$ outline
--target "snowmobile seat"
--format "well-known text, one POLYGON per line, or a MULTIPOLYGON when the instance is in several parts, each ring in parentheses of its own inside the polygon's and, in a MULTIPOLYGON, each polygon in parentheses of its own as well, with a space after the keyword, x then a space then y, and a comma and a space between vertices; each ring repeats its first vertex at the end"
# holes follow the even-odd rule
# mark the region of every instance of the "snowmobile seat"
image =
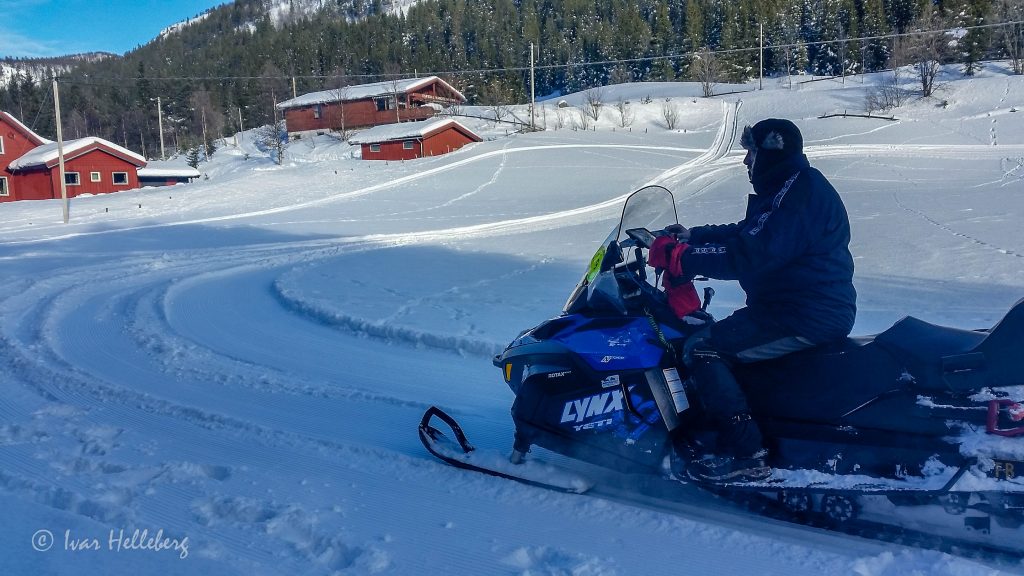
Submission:
POLYGON ((982 387, 973 378, 946 378, 947 373, 970 368, 972 353, 985 339, 987 332, 967 330, 932 324, 908 315, 885 331, 875 337, 875 341, 890 351, 903 363, 906 370, 913 379, 913 385, 921 390, 965 392, 982 387))
POLYGON ((928 391, 942 391, 959 393, 975 391, 987 386, 1004 386, 1022 383, 1020 363, 1016 358, 1024 338, 1024 300, 1020 300, 992 330, 967 330, 936 325, 911 317, 905 317, 887 330, 876 336, 875 340, 891 352, 902 362, 917 388, 928 391))
POLYGON ((985 386, 1007 386, 1024 384, 1024 363, 1020 358, 1024 345, 1024 299, 1020 299, 997 324, 987 332, 987 336, 972 352, 982 359, 981 365, 985 378, 985 386))

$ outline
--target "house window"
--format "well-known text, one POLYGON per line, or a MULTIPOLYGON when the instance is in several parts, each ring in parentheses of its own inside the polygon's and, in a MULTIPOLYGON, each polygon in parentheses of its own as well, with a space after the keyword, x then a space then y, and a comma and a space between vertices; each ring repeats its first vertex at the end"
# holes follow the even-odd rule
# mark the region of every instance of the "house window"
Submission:
POLYGON ((66 172, 64 176, 64 180, 66 185, 80 185, 80 176, 78 172, 66 172))
POLYGON ((377 111, 383 111, 395 109, 396 105, 394 96, 389 96, 387 97, 380 97, 374 99, 376 106, 377 111))
POLYGON ((322 108, 321 104, 316 104, 313 109, 313 113, 314 119, 320 119, 322 115, 322 108))
POLYGON ((381 149, 380 144, 370 144, 369 146, 370 152, 380 152, 381 149))
POLYGON ((403 149, 408 150, 413 150, 414 148, 414 141, 412 140, 405 140, 403 143, 403 149))
POLYGON ((129 185, 128 173, 126 172, 112 172, 112 181, 114 185, 129 185))
POLYGON ((9 196, 8 180, 7 177, 0 177, 0 197, 5 197, 9 196))
POLYGON ((90 172, 90 181, 95 183, 97 182, 101 182, 101 173, 99 172, 90 172))
POLYGON ((2 155, 5 153, 4 148, 4 141, 2 136, 0 136, 0 155, 2 155))

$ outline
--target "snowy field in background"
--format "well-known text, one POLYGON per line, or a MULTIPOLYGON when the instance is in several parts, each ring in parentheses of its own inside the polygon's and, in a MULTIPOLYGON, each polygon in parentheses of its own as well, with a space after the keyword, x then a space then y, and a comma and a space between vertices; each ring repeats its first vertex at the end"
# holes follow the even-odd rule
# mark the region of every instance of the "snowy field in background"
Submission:
MULTIPOLYGON (((765 90, 701 99, 694 84, 636 84, 605 88, 602 119, 586 131, 574 130, 569 110, 559 130, 553 101, 544 110, 548 131, 513 136, 489 122, 467 121, 488 139, 446 156, 400 163, 362 162, 350 146, 326 136, 292 142, 280 167, 251 145, 251 133, 218 151, 195 184, 72 199, 69 225, 54 200, 0 204, 0 490, 0 574, 319 574, 628 576, 635 574, 737 574, 901 576, 1024 573, 1024 567, 842 536, 750 516, 712 499, 671 512, 638 503, 558 494, 448 468, 426 454, 415 435, 418 419, 431 403, 451 411, 479 446, 511 448, 511 395, 489 358, 520 331, 556 313, 619 214, 625 194, 650 182, 673 189, 684 224, 717 223, 741 219, 749 185, 730 128, 775 115, 794 119, 804 132, 807 155, 839 188, 851 215, 860 311, 855 333, 878 332, 904 315, 968 328, 989 327, 1024 293, 1024 110, 1024 79, 992 65, 968 82, 951 75, 935 99, 914 100, 893 112, 897 120, 817 117, 863 107, 865 85, 860 77, 803 84, 766 80, 765 90), (166 550, 117 550, 137 529, 175 539, 180 546, 166 550), (679 125, 667 131, 661 114, 666 97, 679 105, 679 125), (628 100, 636 118, 623 128, 613 103, 628 100)), ((712 312, 722 317, 743 302, 737 286, 717 282, 712 312)))

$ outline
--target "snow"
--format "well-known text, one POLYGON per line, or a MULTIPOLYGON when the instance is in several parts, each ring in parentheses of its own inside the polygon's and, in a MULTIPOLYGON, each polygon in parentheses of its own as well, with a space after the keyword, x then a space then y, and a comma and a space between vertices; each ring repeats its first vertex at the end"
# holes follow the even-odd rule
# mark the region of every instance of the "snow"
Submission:
MULTIPOLYGON (((133 160, 139 165, 146 165, 146 159, 142 156, 118 145, 98 137, 84 137, 63 142, 63 153, 66 160, 74 157, 76 152, 89 149, 98 145, 103 145, 117 152, 126 158, 133 160)), ((51 162, 57 161, 59 154, 57 142, 48 142, 33 149, 10 163, 9 170, 17 170, 46 165, 51 162)))
POLYGON ((356 85, 309 93, 278 103, 277 108, 282 110, 322 103, 358 100, 413 91, 421 87, 437 82, 451 92, 455 98, 464 100, 463 95, 443 80, 435 76, 430 76, 423 78, 401 79, 388 80, 374 83, 356 85))
POLYGON ((156 161, 149 161, 145 167, 137 169, 139 177, 146 177, 151 178, 164 177, 197 178, 201 176, 200 172, 195 168, 179 162, 154 160, 156 161))
MULTIPOLYGON (((1024 210, 1024 150, 1023 79, 990 63, 974 80, 960 80, 950 68, 938 100, 913 100, 893 113, 898 121, 818 116, 859 108, 876 77, 801 83, 770 79, 764 89, 702 100, 692 83, 607 87, 600 120, 583 130, 576 111, 539 108, 543 132, 512 135, 498 122, 466 119, 466 125, 486 138, 448 155, 405 162, 362 162, 349 144, 325 135, 292 142, 278 167, 244 133, 219 149, 193 184, 76 198, 65 226, 58 201, 0 203, 0 507, 0 572, 7 574, 338 574, 609 575, 690 573, 889 576, 1024 573, 1024 565, 1008 559, 973 558, 855 538, 755 516, 700 492, 684 490, 672 506, 599 491, 591 495, 560 494, 447 467, 426 453, 415 434, 424 409, 435 403, 457 418, 480 449, 511 450, 511 394, 489 357, 521 331, 557 313, 621 209, 626 193, 655 182, 674 190, 682 221, 688 225, 737 220, 749 189, 734 128, 772 115, 793 118, 804 132, 808 156, 839 188, 851 215, 860 309, 855 334, 877 333, 905 315, 964 328, 990 327, 1024 294, 1024 244, 1018 219, 1024 210), (180 546, 111 550, 110 539, 123 531, 176 540, 180 546), (666 130, 662 111, 666 98, 680 106, 677 129, 666 130), (623 127, 613 103, 628 100, 634 121, 623 127)), ((743 302, 735 283, 712 282, 718 293, 710 311, 721 317, 743 302)), ((535 456, 569 468, 573 463, 538 450, 535 456)))
POLYGON ((449 118, 438 119, 378 126, 361 131, 354 136, 349 138, 349 143, 357 144, 392 141, 410 138, 418 138, 437 131, 449 126, 453 126, 465 133, 473 134, 468 129, 456 120, 449 118))
POLYGON ((37 134, 18 119, 9 113, 4 112, 3 115, 4 120, 18 128, 26 134, 30 136, 30 138, 34 138, 42 144, 47 144, 53 141, 43 138, 37 134))

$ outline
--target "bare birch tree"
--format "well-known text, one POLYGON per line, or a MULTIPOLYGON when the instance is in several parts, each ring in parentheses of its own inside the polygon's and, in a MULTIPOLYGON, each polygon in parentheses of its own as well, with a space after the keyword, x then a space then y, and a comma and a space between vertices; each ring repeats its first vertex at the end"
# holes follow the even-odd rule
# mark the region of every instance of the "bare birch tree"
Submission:
POLYGON ((581 130, 588 130, 590 126, 591 114, 588 110, 588 106, 582 105, 576 108, 578 118, 574 126, 581 130))
POLYGON ((1010 61, 1013 73, 1019 75, 1024 74, 1024 26, 1020 23, 1024 18, 1024 0, 999 0, 994 7, 997 21, 1015 23, 1002 26, 996 33, 997 41, 1010 61))
POLYGON ((944 28, 945 24, 942 18, 932 4, 929 2, 924 5, 922 12, 915 25, 918 30, 929 31, 911 35, 908 39, 907 44, 909 56, 912 61, 922 89, 922 96, 927 97, 931 96, 936 87, 936 80, 943 64, 950 57, 950 37, 943 32, 934 32, 944 28))
POLYGON ((718 58, 708 47, 705 47, 693 55, 693 59, 691 65, 691 72, 696 80, 701 84, 703 97, 710 97, 714 95, 714 88, 720 79, 723 73, 723 68, 722 64, 718 58))
POLYGON ((587 113, 595 122, 599 120, 603 106, 604 90, 600 87, 596 87, 586 90, 584 93, 585 104, 584 109, 587 113))
POLYGON ((619 115, 619 125, 624 128, 631 126, 635 118, 635 112, 632 107, 630 102, 620 98, 615 104, 615 108, 619 115))
POLYGON ((672 130, 676 129, 680 118, 680 111, 677 103, 671 99, 666 99, 662 105, 661 113, 667 129, 672 130))

